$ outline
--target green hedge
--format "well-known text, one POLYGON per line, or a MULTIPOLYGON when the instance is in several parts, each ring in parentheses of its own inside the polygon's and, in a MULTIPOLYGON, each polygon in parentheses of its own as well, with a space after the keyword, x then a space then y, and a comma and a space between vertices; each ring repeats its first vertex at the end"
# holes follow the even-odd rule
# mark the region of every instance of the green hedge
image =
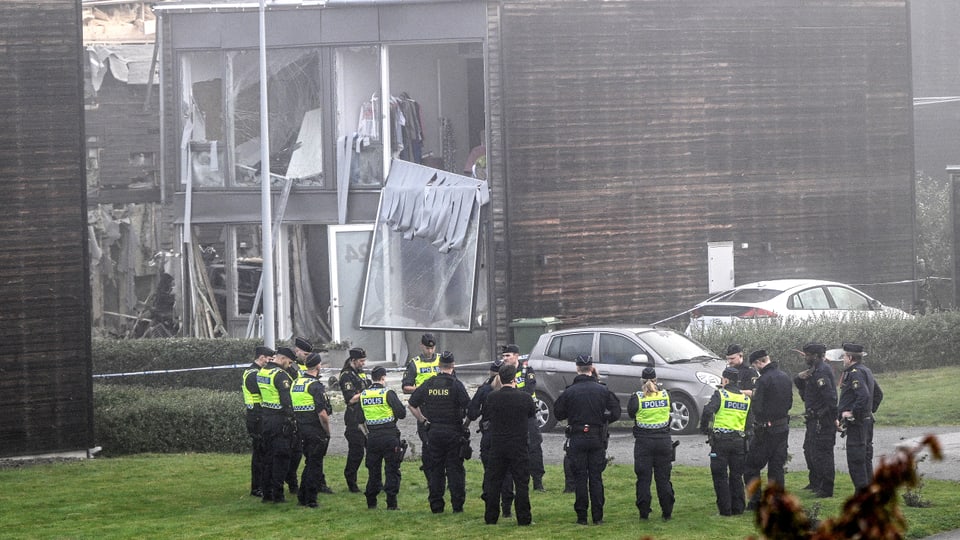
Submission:
POLYGON ((169 389, 163 390, 149 387, 94 384, 94 413, 95 443, 103 448, 101 454, 106 457, 147 452, 164 453, 201 452, 247 452, 250 447, 244 419, 245 412, 240 391, 229 392, 192 388, 169 389))
POLYGON ((804 323, 788 322, 781 324, 747 321, 734 325, 713 327, 701 334, 694 334, 695 339, 722 356, 728 343, 739 343, 747 353, 757 349, 764 349, 787 370, 794 373, 805 369, 802 357, 791 349, 801 349, 803 344, 817 341, 826 344, 828 348, 839 348, 843 342, 856 342, 864 345, 868 353, 864 361, 874 372, 898 371, 933 368, 948 365, 960 365, 960 311, 949 311, 903 319, 884 318, 878 319, 858 318, 843 322, 821 319, 804 323))
MULTIPOLYGON (((184 369, 236 364, 247 365, 253 361, 255 348, 262 341, 250 339, 211 339, 171 338, 167 339, 144 339, 128 340, 94 339, 92 348, 93 370, 94 375, 184 369)), ((96 381, 108 384, 139 385, 158 387, 194 387, 233 391, 239 389, 242 368, 228 369, 215 369, 105 378, 95 377, 96 381)))

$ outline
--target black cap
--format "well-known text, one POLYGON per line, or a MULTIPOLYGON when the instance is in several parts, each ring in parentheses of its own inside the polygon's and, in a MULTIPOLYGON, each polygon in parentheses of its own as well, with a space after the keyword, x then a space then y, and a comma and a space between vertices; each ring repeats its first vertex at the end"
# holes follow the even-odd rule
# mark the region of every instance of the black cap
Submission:
POLYGON ((749 357, 749 361, 751 364, 763 358, 769 356, 766 350, 761 349, 752 352, 749 357))
POLYGON ((257 346, 255 349, 255 354, 257 357, 262 356, 273 356, 277 353, 273 349, 263 346, 257 346))
POLYGON ((731 355, 739 354, 743 352, 742 347, 738 344, 729 344, 726 350, 725 356, 733 356, 731 355))
POLYGON ((281 347, 277 349, 276 354, 284 356, 292 360, 296 359, 296 354, 289 348, 285 347, 281 347))
POLYGON ((577 366, 589 366, 593 365, 593 360, 592 356, 588 355, 577 355, 575 362, 577 366))
POLYGON ((310 342, 304 338, 300 337, 296 337, 294 341, 295 347, 296 347, 308 353, 312 352, 313 348, 310 342))
POLYGON ((371 380, 378 380, 386 376, 387 371, 384 367, 378 366, 373 369, 371 373, 371 380))
POLYGON ((316 366, 322 363, 322 356, 318 353, 312 352, 306 357, 304 365, 309 369, 316 366))
POLYGON ((739 369, 732 367, 726 367, 722 373, 722 377, 730 380, 735 381, 739 380, 739 369))
POLYGON ((651 367, 647 367, 643 369, 641 376, 642 379, 656 379, 656 374, 655 369, 651 367))
POLYGON ((825 344, 812 342, 805 344, 802 348, 802 352, 806 354, 819 354, 821 355, 826 353, 826 348, 825 344))
POLYGON ((509 344, 504 347, 503 352, 506 353, 510 353, 519 354, 520 352, 519 346, 515 344, 509 344))
POLYGON ((433 334, 429 333, 424 333, 421 338, 421 344, 428 347, 436 347, 436 339, 433 334))
POLYGON ((366 359, 366 353, 364 349, 359 347, 349 349, 349 359, 353 360, 358 359, 366 359))
POLYGON ((454 363, 454 356, 452 352, 448 351, 443 351, 440 356, 439 363, 445 364, 449 364, 454 363))
POLYGON ((844 352, 856 354, 864 354, 864 346, 860 344, 852 343, 843 343, 842 346, 844 352))

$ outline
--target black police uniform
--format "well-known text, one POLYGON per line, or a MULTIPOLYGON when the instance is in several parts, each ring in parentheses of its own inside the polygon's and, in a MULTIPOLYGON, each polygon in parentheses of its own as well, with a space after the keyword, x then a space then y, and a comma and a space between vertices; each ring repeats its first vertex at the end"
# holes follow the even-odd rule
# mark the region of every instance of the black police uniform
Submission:
MULTIPOLYGON (((406 418, 406 408, 393 390, 386 390, 382 397, 392 413, 393 419, 375 419, 363 417, 368 431, 365 462, 368 472, 368 480, 364 491, 368 508, 375 508, 377 504, 377 497, 382 490, 387 494, 387 509, 397 509, 397 501, 401 480, 401 453, 400 432, 397 426, 397 420, 406 418)), ((373 382, 368 391, 383 389, 385 385, 373 382)), ((361 411, 372 404, 361 403, 361 411)), ((361 393, 361 401, 368 394, 361 393)))
POLYGON ((742 395, 743 393, 736 383, 731 382, 722 389, 715 392, 703 410, 700 426, 701 433, 708 435, 711 448, 711 459, 710 466, 718 510, 721 515, 726 516, 743 514, 745 507, 744 482, 744 472, 747 445, 746 436, 746 427, 751 421, 750 398, 743 396, 744 404, 734 399, 729 399, 731 395, 742 395), (721 411, 721 392, 728 392, 726 404, 734 414, 738 407, 746 406, 746 418, 742 429, 715 427, 714 420, 721 411))
MULTIPOLYGON (((506 510, 511 504, 501 500, 505 480, 512 479, 515 496, 514 500, 518 525, 529 525, 532 520, 529 496, 529 440, 526 426, 529 419, 535 416, 536 408, 532 398, 526 393, 508 385, 496 391, 489 392, 482 405, 484 422, 490 422, 485 432, 489 434, 489 446, 487 453, 483 483, 483 498, 485 502, 484 520, 488 524, 496 524, 499 518, 501 502, 506 510)), ((505 518, 510 515, 504 511, 505 518)))
POLYGON ((409 406, 418 408, 430 424, 426 426, 428 442, 423 458, 429 477, 429 502, 432 513, 441 513, 444 509, 444 499, 445 483, 449 483, 451 503, 454 512, 462 512, 465 499, 465 472, 461 451, 465 438, 463 421, 470 402, 470 398, 463 384, 451 374, 441 372, 427 381, 415 390, 408 402, 409 406))
POLYGON ((322 486, 326 485, 323 469, 323 462, 329 446, 330 435, 324 427, 319 418, 320 411, 325 411, 328 415, 332 414, 332 408, 324 392, 324 386, 317 378, 304 374, 293 383, 293 391, 304 391, 312 398, 313 404, 301 405, 294 405, 294 412, 298 427, 298 433, 305 462, 298 493, 298 504, 313 507, 317 506, 317 494, 322 486))
POLYGON ((845 428, 847 462, 852 482, 858 491, 867 487, 872 479, 873 465, 873 437, 874 421, 873 414, 878 408, 883 396, 882 390, 875 381, 872 372, 865 366, 858 362, 850 365, 841 373, 840 391, 837 418, 845 428), (843 411, 852 411, 853 421, 845 421, 842 417, 843 411))
MULTIPOLYGON (((485 402, 487 398, 494 390, 492 385, 493 381, 498 375, 494 373, 479 387, 472 398, 467 411, 467 417, 472 421, 482 418, 478 426, 478 431, 481 435, 479 449, 480 456, 484 471, 485 479, 488 474, 493 463, 493 453, 491 449, 491 440, 490 419, 485 408, 485 402)), ((513 486, 513 479, 508 469, 504 476, 498 499, 501 501, 503 517, 511 517, 512 513, 511 509, 515 498, 513 486)), ((525 416, 517 421, 524 426, 528 420, 525 416)), ((523 452, 528 454, 528 445, 523 445, 523 452)), ((494 363, 492 369, 498 368, 502 364, 494 363)), ((482 497, 486 501, 487 496, 485 491, 482 497)), ((527 437, 527 432, 525 427, 523 436, 527 437)))
MULTIPOLYGON (((542 448, 542 437, 536 416, 527 420, 530 458, 529 467, 534 489, 544 491, 543 478, 545 472, 542 448)), ((528 365, 527 361, 523 360, 518 367, 516 378, 517 388, 535 398, 537 382, 533 368, 528 365)))
POLYGON ((618 399, 604 386, 600 384, 590 375, 578 374, 571 385, 556 399, 554 411, 558 420, 567 420, 570 439, 570 454, 574 471, 576 500, 574 506, 580 524, 586 524, 588 504, 595 524, 603 520, 604 493, 602 473, 606 463, 605 448, 607 433, 607 424, 618 420, 622 412, 618 399))
MULTIPOLYGON (((407 363, 404 373, 401 380, 401 388, 412 386, 417 387, 416 381, 421 372, 416 363, 423 360, 424 355, 421 354, 411 358, 407 363)), ((422 423, 417 422, 417 435, 421 442, 421 457, 426 454, 426 447, 428 443, 428 439, 422 423)), ((424 374, 431 373, 430 377, 434 376, 438 372, 439 368, 425 368, 424 374)), ((429 483, 429 474, 425 463, 421 463, 421 468, 429 483)), ((439 362, 440 357, 440 353, 435 353, 430 359, 430 363, 439 362)))
MULTIPOLYGON (((789 411, 792 407, 793 395, 793 387, 790 377, 778 368, 778 362, 769 362, 760 372, 760 376, 756 383, 751 407, 754 411, 754 437, 746 459, 745 478, 747 485, 755 479, 759 479, 761 470, 766 466, 768 482, 775 482, 781 486, 785 486, 785 466, 787 458, 789 431, 789 411)), ((759 501, 761 489, 756 489, 748 508, 755 509, 759 501)))
POLYGON ((834 449, 836 442, 836 431, 834 422, 837 415, 837 393, 833 371, 823 359, 818 359, 810 368, 806 377, 796 376, 793 381, 805 406, 805 430, 803 446, 805 460, 808 468, 809 487, 817 497, 833 497, 835 473, 834 449))
MULTIPOLYGON (((245 425, 251 441, 252 452, 251 457, 251 495, 262 497, 261 479, 263 466, 263 457, 264 451, 262 433, 262 416, 260 403, 246 403, 245 425)), ((254 395, 259 399, 260 393, 256 378, 261 366, 254 362, 244 371, 243 382, 246 393, 254 395)))
POLYGON ((363 461, 366 442, 366 437, 359 427, 363 421, 359 401, 350 405, 350 400, 357 394, 367 388, 369 383, 365 373, 361 370, 354 369, 349 360, 345 364, 340 374, 339 383, 344 399, 347 404, 344 414, 344 435, 348 445, 347 459, 344 470, 344 475, 348 488, 352 492, 359 492, 360 490, 357 484, 357 473, 363 461))
POLYGON ((296 429, 290 394, 291 382, 289 375, 277 363, 269 362, 258 372, 257 380, 261 395, 265 395, 265 387, 273 386, 279 396, 279 403, 269 405, 265 396, 261 406, 262 422, 262 434, 264 445, 263 473, 261 483, 264 502, 284 502, 284 481, 287 476, 292 448, 292 443, 296 429), (271 380, 270 375, 276 371, 271 380))
MULTIPOLYGON (((632 433, 635 437, 634 454, 634 463, 636 479, 636 505, 642 519, 648 519, 651 508, 651 494, 650 490, 651 480, 655 481, 657 494, 663 519, 671 519, 675 500, 675 495, 671 481, 672 463, 674 459, 674 448, 672 443, 670 422, 667 418, 665 425, 641 426, 635 420, 632 433)), ((635 393, 629 398, 627 412, 628 418, 635 419, 641 407, 639 396, 635 393)), ((663 405, 669 408, 669 400, 663 405)))

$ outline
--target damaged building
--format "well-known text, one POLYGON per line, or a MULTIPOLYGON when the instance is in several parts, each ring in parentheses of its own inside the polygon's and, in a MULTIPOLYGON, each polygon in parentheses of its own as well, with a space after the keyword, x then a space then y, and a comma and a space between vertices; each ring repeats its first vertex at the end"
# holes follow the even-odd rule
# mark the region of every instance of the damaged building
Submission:
POLYGON ((259 125, 259 2, 184 1, 155 5, 162 72, 160 187, 170 225, 159 244, 171 246, 179 320, 185 335, 257 335, 256 288, 260 271, 260 185, 268 168, 276 227, 277 335, 281 340, 295 334, 365 346, 371 359, 402 362, 424 329, 441 333, 441 345, 474 360, 488 359, 510 336, 510 322, 521 317, 556 316, 566 324, 654 321, 681 311, 717 288, 769 278, 814 277, 857 283, 886 303, 910 308, 914 273, 912 120, 908 16, 905 2, 884 0, 798 4, 786 0, 714 2, 704 0, 571 2, 562 0, 269 2, 265 15, 269 126, 259 125), (260 163, 261 133, 268 133, 270 163, 260 163))

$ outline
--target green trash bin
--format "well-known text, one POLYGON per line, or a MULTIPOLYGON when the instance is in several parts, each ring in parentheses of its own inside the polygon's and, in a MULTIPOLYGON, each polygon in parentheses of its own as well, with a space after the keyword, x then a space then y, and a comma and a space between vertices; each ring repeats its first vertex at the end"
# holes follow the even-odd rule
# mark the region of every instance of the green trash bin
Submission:
POLYGON ((558 329, 561 322, 557 317, 537 317, 535 318, 519 318, 512 321, 509 326, 512 330, 513 342, 519 346, 521 354, 529 354, 537 342, 541 334, 552 332, 558 329))

